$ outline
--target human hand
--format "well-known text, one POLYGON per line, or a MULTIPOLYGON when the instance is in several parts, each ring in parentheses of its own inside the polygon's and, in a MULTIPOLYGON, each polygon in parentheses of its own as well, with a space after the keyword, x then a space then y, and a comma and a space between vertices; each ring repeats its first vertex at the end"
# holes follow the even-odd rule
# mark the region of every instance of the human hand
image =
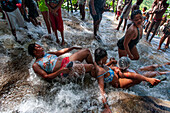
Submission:
POLYGON ((95 8, 94 10, 93 8, 92 13, 93 15, 97 15, 95 8))
POLYGON ((113 56, 111 59, 110 57, 110 61, 114 64, 118 63, 117 62, 113 56))
POLYGON ((108 105, 107 105, 103 111, 101 112, 104 113, 112 113, 112 112, 108 105))
POLYGON ((131 53, 130 55, 128 55, 131 60, 135 58, 134 57, 131 53))
POLYGON ((71 70, 68 68, 64 67, 63 69, 62 67, 61 73, 66 74, 68 74, 71 70))

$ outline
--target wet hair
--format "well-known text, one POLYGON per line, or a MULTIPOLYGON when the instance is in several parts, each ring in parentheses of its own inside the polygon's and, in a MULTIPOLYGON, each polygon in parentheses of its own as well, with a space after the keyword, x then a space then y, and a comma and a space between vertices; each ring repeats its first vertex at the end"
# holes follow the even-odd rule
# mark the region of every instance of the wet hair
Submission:
POLYGON ((130 65, 130 61, 131 62, 129 58, 127 57, 121 57, 118 62, 118 66, 119 68, 125 70, 123 69, 127 69, 130 65))
POLYGON ((131 17, 132 21, 137 14, 141 14, 142 15, 141 11, 139 10, 134 10, 131 15, 131 17))
POLYGON ((29 44, 28 49, 29 56, 30 54, 32 57, 36 57, 35 56, 33 52, 35 50, 35 46, 36 44, 34 42, 33 44, 29 44))
POLYGON ((96 49, 94 54, 95 58, 95 61, 96 63, 106 56, 107 56, 107 53, 105 49, 99 47, 99 48, 96 49))

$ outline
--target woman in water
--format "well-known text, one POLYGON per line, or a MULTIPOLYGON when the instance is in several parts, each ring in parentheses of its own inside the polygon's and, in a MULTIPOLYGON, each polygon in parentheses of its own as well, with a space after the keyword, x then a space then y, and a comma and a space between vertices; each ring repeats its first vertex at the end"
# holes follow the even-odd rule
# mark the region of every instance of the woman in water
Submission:
MULTIPOLYGON (((96 49, 94 54, 95 58, 95 62, 96 74, 94 76, 98 81, 98 82, 102 97, 103 97, 102 100, 105 108, 110 111, 108 104, 107 106, 107 101, 105 95, 104 87, 104 83, 108 83, 114 87, 119 88, 128 88, 135 85, 136 84, 138 84, 143 81, 146 81, 152 84, 153 85, 157 85, 160 81, 160 80, 153 78, 146 77, 141 75, 134 72, 124 71, 122 73, 122 70, 125 70, 129 67, 128 66, 124 67, 123 65, 119 65, 120 67, 120 68, 112 65, 113 64, 114 64, 117 62, 113 59, 111 59, 110 62, 106 63, 107 59, 108 59, 106 50, 101 48, 97 48, 99 49, 96 49), (122 67, 122 69, 121 68, 122 67)), ((119 61, 119 64, 121 64, 121 61, 119 61)))
MULTIPOLYGON (((32 56, 36 58, 36 59, 32 67, 33 67, 34 72, 39 75, 43 78, 47 80, 51 80, 55 78, 60 75, 67 74, 69 74, 70 70, 70 69, 73 65, 72 64, 73 62, 71 61, 78 61, 83 62, 83 60, 87 60, 85 61, 89 64, 84 64, 85 72, 90 72, 92 75, 94 69, 92 56, 89 50, 87 49, 83 49, 79 47, 64 48, 64 49, 58 51, 45 53, 43 47, 42 47, 38 44, 33 43, 28 46, 28 53, 32 56), (59 57, 59 56, 69 52, 73 50, 74 49, 82 49, 68 57, 63 58, 59 57)), ((75 64, 78 65, 82 65, 80 64, 75 64)))
POLYGON ((140 10, 134 10, 131 15, 131 18, 133 23, 128 29, 126 32, 124 38, 123 36, 120 40, 119 39, 117 44, 118 48, 119 58, 123 57, 121 56, 125 56, 129 55, 127 56, 132 60, 137 60, 139 59, 139 55, 136 47, 137 44, 141 38, 143 33, 142 25, 143 19, 142 14, 140 10))

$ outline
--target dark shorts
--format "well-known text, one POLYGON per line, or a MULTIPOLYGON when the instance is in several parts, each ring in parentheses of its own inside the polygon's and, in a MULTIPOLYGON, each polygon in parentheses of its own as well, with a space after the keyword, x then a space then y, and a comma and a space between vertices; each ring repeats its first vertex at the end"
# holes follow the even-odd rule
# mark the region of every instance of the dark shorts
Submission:
POLYGON ((29 13, 29 17, 33 18, 33 19, 39 16, 37 9, 37 7, 33 4, 32 6, 34 7, 28 8, 29 10, 28 15, 29 13))
POLYGON ((92 9, 90 4, 89 3, 90 13, 94 21, 98 21, 98 20, 102 19, 103 8, 99 8, 95 6, 95 8, 97 15, 93 15, 92 13, 92 9))

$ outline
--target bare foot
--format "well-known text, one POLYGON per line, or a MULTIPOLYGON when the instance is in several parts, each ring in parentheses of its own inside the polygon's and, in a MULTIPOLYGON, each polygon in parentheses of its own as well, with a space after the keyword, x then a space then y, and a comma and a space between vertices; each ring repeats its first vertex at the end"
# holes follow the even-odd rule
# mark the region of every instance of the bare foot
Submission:
POLYGON ((160 50, 160 47, 158 47, 157 50, 160 50))
POLYGON ((61 46, 65 45, 65 41, 62 41, 61 46))
POLYGON ((119 32, 119 29, 117 28, 113 30, 118 30, 119 32))
POLYGON ((60 43, 59 39, 57 39, 56 42, 59 43, 60 43))
POLYGON ((168 49, 169 47, 170 46, 165 46, 165 49, 168 49))
POLYGON ((160 80, 153 78, 148 78, 147 81, 153 85, 154 86, 155 86, 161 82, 160 80))

